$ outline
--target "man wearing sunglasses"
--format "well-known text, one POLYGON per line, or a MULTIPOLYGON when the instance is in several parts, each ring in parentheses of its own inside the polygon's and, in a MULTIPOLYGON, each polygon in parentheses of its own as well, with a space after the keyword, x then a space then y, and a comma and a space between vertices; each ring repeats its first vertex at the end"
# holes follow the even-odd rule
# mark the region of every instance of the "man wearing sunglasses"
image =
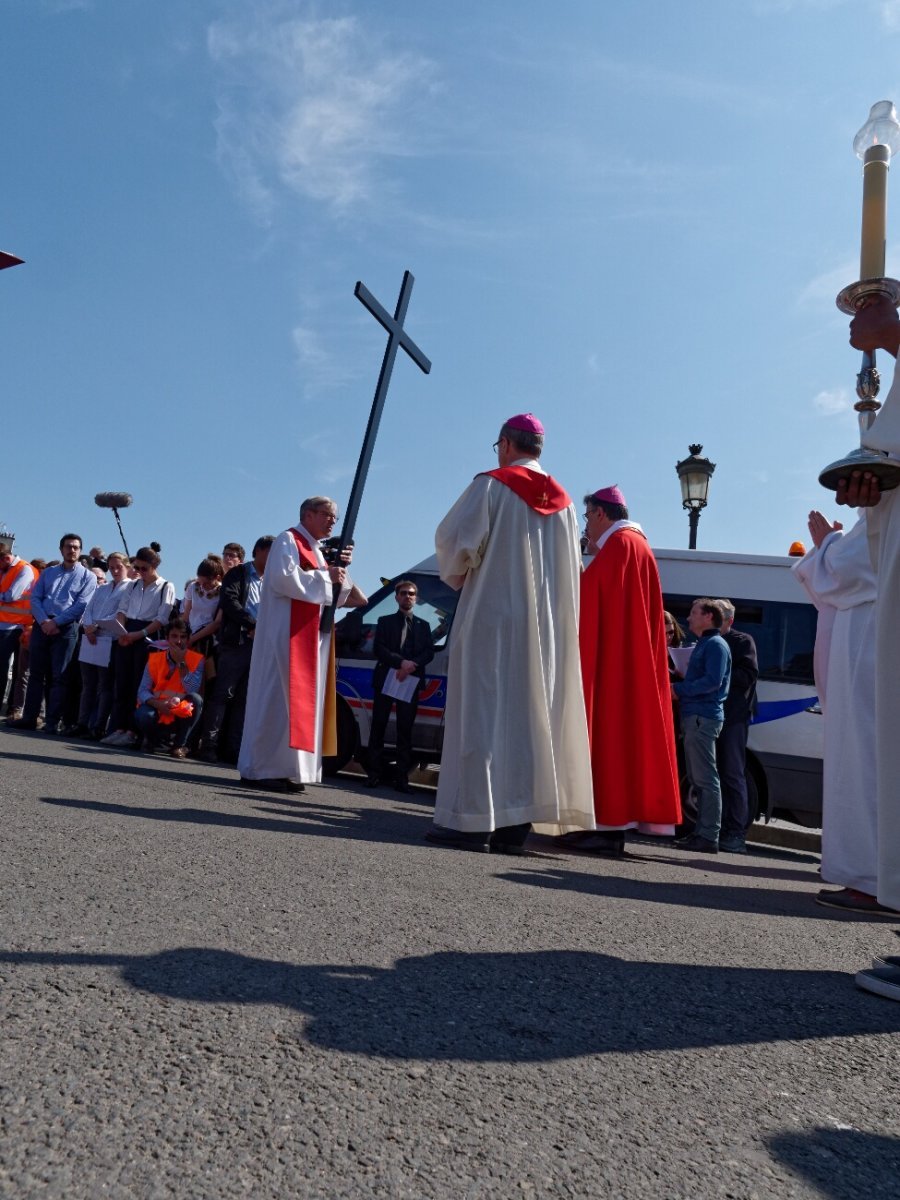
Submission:
POLYGON ((383 777, 384 735, 392 707, 396 704, 396 762, 395 787, 399 792, 409 793, 408 775, 411 761, 413 727, 418 706, 418 694, 424 675, 424 669, 434 656, 433 638, 428 622, 412 614, 417 596, 416 583, 404 579, 395 585, 395 595, 398 605, 397 613, 378 618, 373 649, 378 663, 373 672, 374 697, 372 723, 368 747, 368 786, 377 787, 383 777))

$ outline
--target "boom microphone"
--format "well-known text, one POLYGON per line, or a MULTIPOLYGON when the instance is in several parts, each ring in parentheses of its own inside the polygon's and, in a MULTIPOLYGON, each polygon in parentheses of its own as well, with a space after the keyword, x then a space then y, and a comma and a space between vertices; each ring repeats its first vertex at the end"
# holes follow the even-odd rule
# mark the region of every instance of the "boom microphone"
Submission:
POLYGON ((102 492, 95 495, 95 504, 100 507, 112 509, 116 520, 125 550, 127 556, 130 557, 130 555, 119 515, 119 508, 129 507, 133 501, 132 495, 124 492, 102 492))
POLYGON ((113 509, 129 507, 133 503, 133 498, 131 494, 122 492, 102 492, 95 495, 95 504, 100 507, 113 509))

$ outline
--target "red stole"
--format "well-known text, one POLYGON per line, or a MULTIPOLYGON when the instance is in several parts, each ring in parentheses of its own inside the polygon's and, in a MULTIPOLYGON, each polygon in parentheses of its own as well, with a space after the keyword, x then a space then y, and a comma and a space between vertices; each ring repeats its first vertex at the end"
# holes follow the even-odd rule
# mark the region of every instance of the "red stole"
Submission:
MULTIPOLYGON (((319 651, 319 625, 321 605, 295 599, 291 603, 291 613, 289 643, 289 741, 290 748, 315 753, 316 701, 318 687, 319 651)), ((320 569, 317 557, 302 535, 291 529, 298 553, 301 567, 305 570, 320 569)))
POLYGON ((509 466, 481 473, 496 479, 510 489, 540 515, 550 515, 568 507, 572 502, 568 494, 552 477, 523 466, 509 466))

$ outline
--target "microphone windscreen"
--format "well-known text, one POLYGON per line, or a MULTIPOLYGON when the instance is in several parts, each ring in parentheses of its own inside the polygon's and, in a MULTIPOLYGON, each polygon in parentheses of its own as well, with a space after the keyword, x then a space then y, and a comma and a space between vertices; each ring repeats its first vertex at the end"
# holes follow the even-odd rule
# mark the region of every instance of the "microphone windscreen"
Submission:
POLYGON ((95 504, 100 507, 111 508, 125 508, 132 504, 133 499, 131 494, 123 492, 102 492, 95 495, 95 504))

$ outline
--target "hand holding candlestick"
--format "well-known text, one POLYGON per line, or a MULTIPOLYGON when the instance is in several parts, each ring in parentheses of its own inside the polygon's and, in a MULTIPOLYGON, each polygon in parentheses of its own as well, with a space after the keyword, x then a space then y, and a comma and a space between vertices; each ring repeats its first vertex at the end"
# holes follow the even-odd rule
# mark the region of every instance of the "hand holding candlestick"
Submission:
MULTIPOLYGON (((885 277, 887 182, 891 156, 900 149, 900 125, 892 101, 881 101, 872 106, 868 120, 854 139, 854 150, 863 162, 863 196, 860 265, 860 279, 842 290, 835 301, 840 310, 855 317, 874 304, 900 306, 900 282, 885 277)), ((900 485, 900 467, 862 445, 844 458, 831 464, 820 473, 819 483, 833 490, 855 470, 869 471, 877 477, 883 491, 900 485)), ((855 340, 852 331, 850 341, 864 351, 856 386, 858 400, 854 407, 858 415, 861 442, 881 406, 876 399, 881 385, 875 355, 876 347, 885 343, 875 340, 869 345, 855 340)), ((856 319, 851 324, 851 331, 857 323, 856 319)))

